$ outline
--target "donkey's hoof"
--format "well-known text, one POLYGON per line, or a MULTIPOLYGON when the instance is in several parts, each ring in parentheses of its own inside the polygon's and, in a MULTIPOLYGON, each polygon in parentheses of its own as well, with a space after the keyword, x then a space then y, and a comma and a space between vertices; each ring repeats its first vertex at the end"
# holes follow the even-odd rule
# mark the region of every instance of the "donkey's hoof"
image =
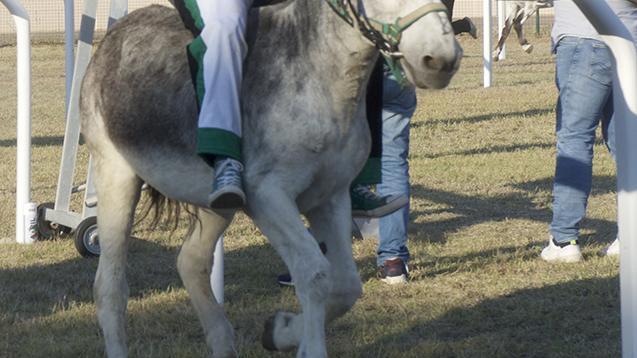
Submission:
POLYGON ((276 314, 267 319, 264 325, 264 330, 262 336, 262 344, 265 349, 271 351, 278 351, 278 350, 274 342, 274 330, 276 314))
POLYGON ((278 312, 265 321, 264 330, 262 337, 262 344, 265 349, 272 351, 289 351, 296 348, 297 344, 294 344, 293 332, 290 331, 290 324, 295 314, 287 312, 278 312), (278 342, 280 344, 275 343, 275 331, 279 337, 278 342))
POLYGON ((528 54, 532 53, 532 52, 534 48, 532 44, 527 44, 523 46, 523 50, 528 54))
POLYGON ((500 53, 498 51, 494 51, 492 54, 492 58, 494 62, 498 62, 499 61, 499 57, 500 53))

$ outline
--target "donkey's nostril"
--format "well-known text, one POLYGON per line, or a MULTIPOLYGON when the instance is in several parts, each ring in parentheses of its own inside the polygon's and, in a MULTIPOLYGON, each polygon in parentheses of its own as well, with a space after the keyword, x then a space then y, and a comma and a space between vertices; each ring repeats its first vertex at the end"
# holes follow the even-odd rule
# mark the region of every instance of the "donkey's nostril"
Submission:
POLYGON ((455 59, 449 59, 437 57, 433 57, 428 55, 423 57, 423 63, 425 67, 435 71, 448 72, 452 72, 455 67, 455 59))
POLYGON ((431 56, 428 55, 423 57, 423 62, 425 66, 425 67, 435 69, 436 64, 436 60, 431 56))

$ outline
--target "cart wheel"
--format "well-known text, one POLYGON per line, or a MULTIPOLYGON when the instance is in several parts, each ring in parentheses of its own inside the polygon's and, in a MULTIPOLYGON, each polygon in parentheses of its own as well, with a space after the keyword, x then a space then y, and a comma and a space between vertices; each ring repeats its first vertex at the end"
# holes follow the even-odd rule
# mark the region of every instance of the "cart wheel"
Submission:
POLYGON ((38 240, 47 240, 55 238, 58 233, 58 225, 44 219, 44 214, 46 209, 52 209, 55 204, 49 202, 38 205, 37 210, 37 222, 38 240))
POLYGON ((88 217, 81 222, 75 230, 75 244, 76 248, 81 255, 85 257, 96 257, 100 255, 100 249, 98 237, 97 218, 95 217, 88 217))

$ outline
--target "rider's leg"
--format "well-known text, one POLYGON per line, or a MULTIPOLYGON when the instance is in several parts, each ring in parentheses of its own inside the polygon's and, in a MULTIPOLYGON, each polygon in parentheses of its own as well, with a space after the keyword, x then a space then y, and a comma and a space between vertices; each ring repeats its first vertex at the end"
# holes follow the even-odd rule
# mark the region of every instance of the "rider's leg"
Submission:
POLYGON ((242 189, 241 174, 243 167, 241 163, 241 136, 240 95, 243 61, 247 52, 245 38, 247 15, 252 0, 183 0, 175 3, 186 25, 196 37, 188 47, 188 56, 200 112, 198 126, 197 151, 200 156, 215 169, 215 179, 209 199, 210 207, 220 209, 234 209, 244 205, 245 197, 242 189))

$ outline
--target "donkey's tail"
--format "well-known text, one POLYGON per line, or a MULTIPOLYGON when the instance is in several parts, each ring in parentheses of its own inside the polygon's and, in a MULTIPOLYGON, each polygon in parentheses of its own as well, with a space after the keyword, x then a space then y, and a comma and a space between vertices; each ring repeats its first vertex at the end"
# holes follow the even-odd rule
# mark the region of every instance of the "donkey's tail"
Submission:
POLYGON ((171 236, 177 229, 182 219, 187 219, 187 237, 192 233, 198 220, 197 211, 199 210, 194 206, 168 198, 152 186, 145 184, 144 191, 146 194, 146 199, 141 214, 134 224, 137 225, 144 220, 151 216, 149 227, 150 230, 156 230, 160 223, 165 223, 170 229, 171 236))

